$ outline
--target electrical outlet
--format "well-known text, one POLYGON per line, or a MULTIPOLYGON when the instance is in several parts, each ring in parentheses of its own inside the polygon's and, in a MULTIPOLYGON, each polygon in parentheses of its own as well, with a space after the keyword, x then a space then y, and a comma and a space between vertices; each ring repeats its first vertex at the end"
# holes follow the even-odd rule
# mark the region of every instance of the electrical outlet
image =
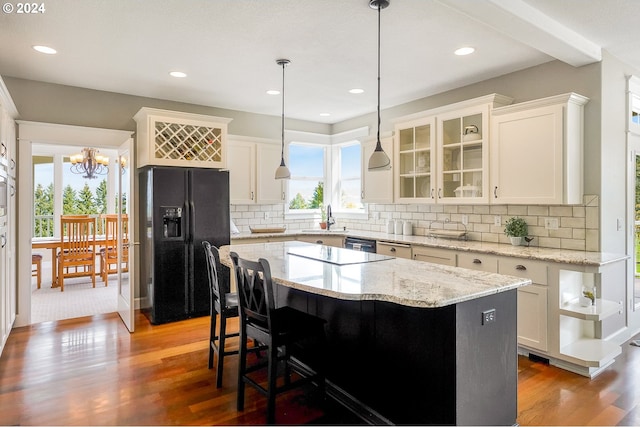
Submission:
POLYGON ((495 215, 497 216, 494 216, 494 226, 501 226, 501 217, 499 215, 495 215))
POLYGON ((265 210, 264 215, 264 219, 267 220, 270 218, 269 212, 266 212, 265 210))
POLYGON ((463 214, 461 218, 461 221, 463 225, 468 225, 468 220, 469 222, 468 215, 464 214, 463 214))
POLYGON ((482 312, 482 325, 484 325, 488 323, 491 323, 496 321, 496 309, 491 309, 482 312))
POLYGON ((545 229, 552 230, 557 230, 559 227, 559 219, 557 218, 545 218, 545 229))

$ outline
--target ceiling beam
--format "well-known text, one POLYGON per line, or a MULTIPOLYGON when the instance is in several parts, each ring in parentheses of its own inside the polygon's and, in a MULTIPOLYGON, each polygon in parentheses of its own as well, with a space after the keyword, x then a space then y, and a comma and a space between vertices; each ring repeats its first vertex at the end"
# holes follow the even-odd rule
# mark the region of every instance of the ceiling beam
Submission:
POLYGON ((522 0, 436 0, 440 3, 494 29, 495 30, 557 59, 576 67, 601 61, 602 57, 601 47, 538 10, 522 0))

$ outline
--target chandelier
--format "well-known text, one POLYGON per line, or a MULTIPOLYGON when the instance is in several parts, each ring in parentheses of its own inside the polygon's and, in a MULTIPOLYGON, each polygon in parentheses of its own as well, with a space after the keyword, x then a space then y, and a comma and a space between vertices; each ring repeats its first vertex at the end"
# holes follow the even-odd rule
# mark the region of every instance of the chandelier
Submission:
POLYGON ((78 174, 84 174, 83 177, 89 179, 97 178, 97 175, 105 175, 108 171, 108 165, 109 161, 108 157, 97 154, 98 150, 94 148, 83 148, 81 153, 75 154, 70 157, 71 165, 71 172, 78 174))

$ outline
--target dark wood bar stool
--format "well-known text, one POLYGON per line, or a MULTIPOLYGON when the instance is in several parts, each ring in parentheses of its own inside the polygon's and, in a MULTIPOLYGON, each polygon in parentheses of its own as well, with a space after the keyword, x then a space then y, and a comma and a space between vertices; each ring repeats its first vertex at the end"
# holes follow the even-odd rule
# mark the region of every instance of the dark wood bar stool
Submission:
POLYGON ((262 258, 255 262, 239 258, 237 253, 231 251, 230 255, 234 266, 240 312, 240 340, 237 409, 244 410, 245 384, 249 384, 267 397, 267 424, 275 424, 275 411, 276 395, 314 381, 324 394, 324 382, 323 355, 326 348, 325 320, 287 306, 276 308, 275 304, 273 284, 268 261, 262 258), (254 339, 267 347, 267 359, 259 359, 249 366, 247 359, 247 339, 254 339), (315 362, 312 367, 308 365, 309 359, 299 360, 303 366, 291 360, 292 348, 305 344, 302 354, 312 355, 315 362), (267 382, 265 386, 258 381, 259 376, 249 374, 267 368, 267 382), (284 364, 284 381, 282 385, 277 384, 279 362, 284 364), (297 372, 296 380, 291 381, 291 371, 297 372))
POLYGON ((231 293, 229 287, 229 283, 221 277, 221 267, 219 256, 218 249, 207 241, 203 241, 202 244, 204 248, 209 281, 210 297, 210 313, 211 317, 210 328, 210 339, 208 368, 213 369, 214 353, 217 354, 216 385, 218 389, 222 386, 223 368, 225 356, 238 354, 239 350, 226 350, 226 338, 239 337, 239 332, 227 333, 227 319, 231 318, 238 317, 238 298, 236 293, 231 293), (219 333, 216 335, 217 316, 220 317, 219 333))

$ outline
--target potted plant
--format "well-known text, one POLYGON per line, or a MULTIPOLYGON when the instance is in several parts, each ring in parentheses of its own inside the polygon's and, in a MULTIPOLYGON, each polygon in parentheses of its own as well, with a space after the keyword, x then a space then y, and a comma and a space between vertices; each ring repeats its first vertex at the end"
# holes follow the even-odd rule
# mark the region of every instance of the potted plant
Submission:
POLYGON ((320 205, 321 221, 319 224, 321 229, 326 229, 327 223, 327 219, 325 206, 324 205, 320 205))
POLYGON ((510 239, 513 246, 523 245, 524 239, 528 234, 528 229, 527 224, 523 218, 517 217, 513 217, 506 220, 504 232, 510 239))

